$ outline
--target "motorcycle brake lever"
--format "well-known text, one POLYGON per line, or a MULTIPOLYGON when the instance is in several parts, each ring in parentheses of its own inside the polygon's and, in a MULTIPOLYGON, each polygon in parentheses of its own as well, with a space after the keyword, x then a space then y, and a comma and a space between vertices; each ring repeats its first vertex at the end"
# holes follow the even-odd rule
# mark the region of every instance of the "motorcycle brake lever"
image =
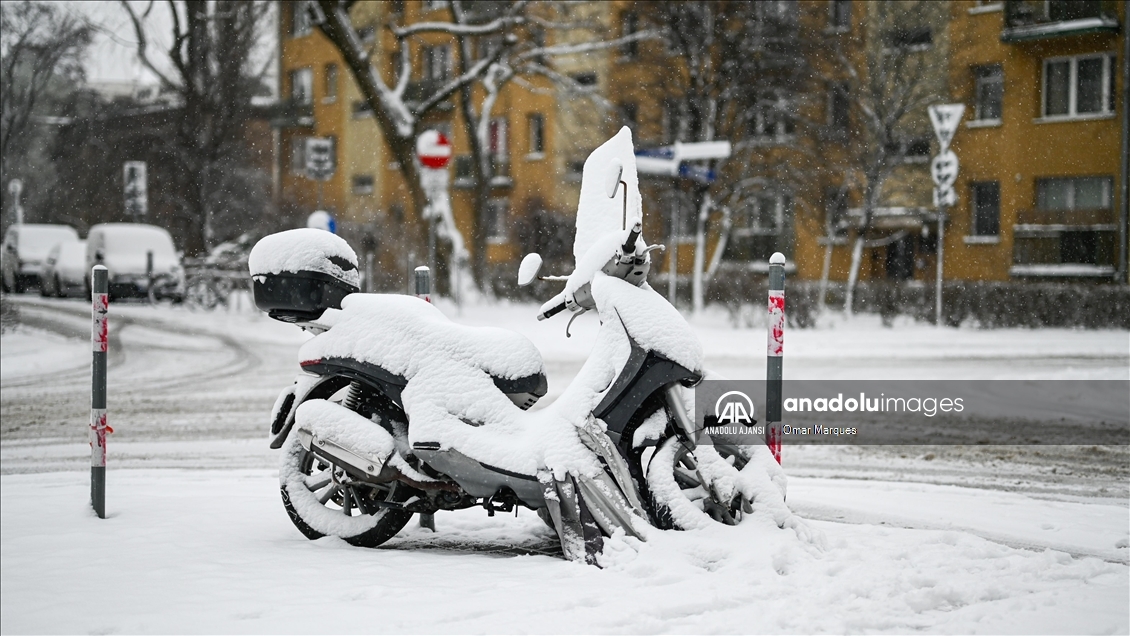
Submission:
POLYGON ((589 310, 586 308, 582 308, 581 310, 573 314, 567 324, 566 329, 566 337, 571 338, 570 330, 573 323, 578 317, 589 310))

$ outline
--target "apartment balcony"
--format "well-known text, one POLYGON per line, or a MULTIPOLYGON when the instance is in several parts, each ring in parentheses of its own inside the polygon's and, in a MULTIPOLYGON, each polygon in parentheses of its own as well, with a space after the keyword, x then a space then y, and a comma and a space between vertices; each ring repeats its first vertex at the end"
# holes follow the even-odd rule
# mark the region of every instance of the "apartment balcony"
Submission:
POLYGON ((1013 227, 1014 236, 1025 237, 1053 236, 1065 231, 1086 231, 1113 232, 1117 231, 1117 222, 1115 210, 1108 208, 1104 209, 1031 210, 1022 210, 1018 212, 1017 222, 1013 227))
MULTIPOLYGON (((508 156, 491 156, 490 161, 488 178, 492 187, 510 187, 514 184, 511 175, 511 164, 508 156)), ((473 168, 473 157, 466 155, 455 156, 454 166, 455 172, 453 185, 457 188, 469 188, 474 185, 473 168)))
MULTIPOLYGON (((414 109, 440 90, 449 80, 445 79, 424 79, 409 83, 406 89, 404 98, 406 103, 409 107, 414 109)), ((450 96, 436 106, 437 110, 446 111, 454 108, 450 96)))
POLYGON ((1117 227, 1114 209, 1096 209, 1092 210, 1023 210, 1018 213, 1018 222, 1013 227, 1013 263, 1010 269, 1010 276, 1018 278, 1100 278, 1114 276, 1117 247, 1117 227))
POLYGON ((1096 33, 1117 33, 1120 27, 1116 11, 1116 0, 1008 0, 1005 4, 1005 25, 1000 37, 1002 42, 1014 43, 1096 33))
POLYGON ((281 100, 271 104, 258 107, 268 120, 271 126, 277 128, 286 128, 297 127, 310 128, 314 127, 313 106, 311 102, 298 102, 294 100, 281 100))

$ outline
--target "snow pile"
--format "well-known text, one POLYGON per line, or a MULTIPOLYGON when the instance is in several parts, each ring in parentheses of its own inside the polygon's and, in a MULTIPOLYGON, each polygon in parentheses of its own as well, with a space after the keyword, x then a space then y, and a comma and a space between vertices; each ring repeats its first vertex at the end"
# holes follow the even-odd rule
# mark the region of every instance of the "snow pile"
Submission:
POLYGON ((344 239, 325 231, 309 228, 299 228, 266 236, 257 243, 250 253, 248 263, 252 277, 287 272, 318 272, 327 274, 356 288, 360 288, 360 276, 357 267, 357 255, 344 239))
POLYGON ((630 129, 625 126, 613 137, 593 151, 586 160, 583 168, 581 189, 576 219, 576 232, 573 250, 575 259, 578 264, 592 245, 609 233, 629 228, 642 219, 642 201, 639 191, 634 151, 630 129), (618 187, 613 197, 609 197, 607 183, 614 175, 618 166, 623 168, 621 179, 627 186, 627 218, 624 222, 624 184, 618 187))

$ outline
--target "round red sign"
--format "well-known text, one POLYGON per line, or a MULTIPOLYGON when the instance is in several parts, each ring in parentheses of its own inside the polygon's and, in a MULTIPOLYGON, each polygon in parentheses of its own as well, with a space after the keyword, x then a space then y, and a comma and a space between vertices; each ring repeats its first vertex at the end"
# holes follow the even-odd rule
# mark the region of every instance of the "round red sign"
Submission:
POLYGON ((422 165, 428 168, 437 169, 445 168, 448 164, 452 155, 452 147, 450 141, 440 132, 433 130, 429 130, 422 133, 417 140, 416 149, 418 157, 422 165))

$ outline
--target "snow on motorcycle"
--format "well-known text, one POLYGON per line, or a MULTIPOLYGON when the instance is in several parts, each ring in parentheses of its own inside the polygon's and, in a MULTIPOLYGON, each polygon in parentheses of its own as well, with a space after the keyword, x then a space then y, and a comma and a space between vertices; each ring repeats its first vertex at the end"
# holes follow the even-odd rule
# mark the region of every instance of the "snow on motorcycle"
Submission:
MULTIPOLYGON (((359 293, 358 257, 343 239, 322 230, 298 229, 267 236, 254 247, 249 260, 256 304, 271 316, 317 334, 300 348, 301 374, 277 399, 271 417, 270 446, 282 450, 280 485, 283 503, 293 523, 309 539, 335 535, 356 546, 378 546, 393 537, 416 515, 482 506, 489 514, 531 508, 557 533, 566 559, 597 564, 606 538, 621 535, 645 541, 651 529, 692 529, 715 523, 735 524, 751 513, 768 515, 779 527, 798 525, 784 502, 784 475, 764 445, 742 446, 708 438, 693 422, 693 387, 704 378, 702 346, 677 310, 646 284, 653 249, 642 237, 642 208, 630 131, 626 127, 590 155, 584 164, 571 275, 544 279, 564 281, 564 289, 541 307, 537 319, 595 311, 601 322, 591 354, 562 395, 543 409, 530 410, 549 390, 542 360, 533 342, 509 330, 453 324, 431 303, 413 296, 359 293)), ((528 255, 519 270, 520 285, 538 277, 540 256, 528 255)))

